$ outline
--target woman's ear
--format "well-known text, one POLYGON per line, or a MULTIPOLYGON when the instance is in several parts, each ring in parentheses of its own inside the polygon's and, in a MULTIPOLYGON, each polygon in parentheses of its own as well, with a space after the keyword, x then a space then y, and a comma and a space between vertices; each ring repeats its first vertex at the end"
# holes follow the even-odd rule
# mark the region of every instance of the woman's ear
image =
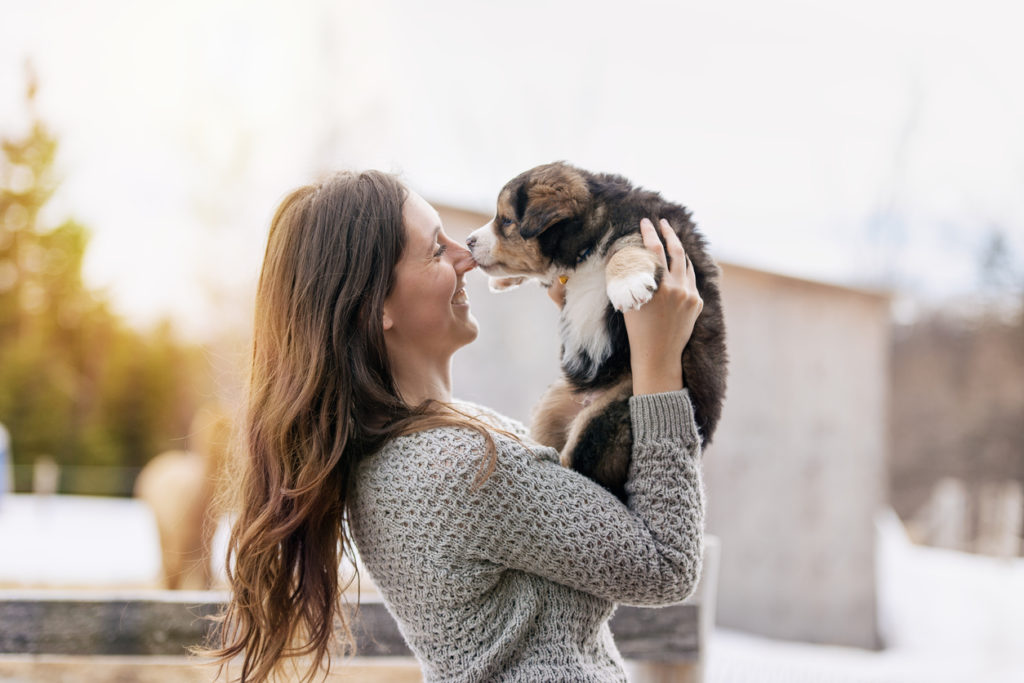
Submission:
POLYGON ((386 310, 383 312, 382 325, 385 332, 393 328, 393 321, 391 317, 386 310))

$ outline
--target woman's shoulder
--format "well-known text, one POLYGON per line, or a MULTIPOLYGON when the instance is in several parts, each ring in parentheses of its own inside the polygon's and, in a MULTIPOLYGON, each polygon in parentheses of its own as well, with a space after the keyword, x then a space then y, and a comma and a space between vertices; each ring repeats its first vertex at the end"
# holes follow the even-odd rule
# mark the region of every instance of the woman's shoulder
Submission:
POLYGON ((529 439, 529 430, 519 421, 504 415, 488 407, 461 399, 457 399, 452 402, 452 406, 467 416, 480 420, 492 428, 510 433, 521 439, 529 439))
POLYGON ((483 448, 485 442, 482 436, 471 428, 458 425, 444 425, 433 427, 391 438, 375 453, 365 459, 361 464, 361 470, 398 469, 413 471, 420 468, 428 468, 447 461, 453 456, 471 454, 479 448, 483 448))
POLYGON ((468 425, 451 424, 431 427, 391 438, 379 450, 361 461, 359 471, 361 476, 413 477, 442 468, 451 468, 475 458, 476 454, 486 452, 486 439, 480 431, 468 425))
POLYGON ((557 462, 557 451, 538 445, 529 438, 526 428, 519 423, 491 409, 467 401, 456 401, 451 404, 467 418, 467 423, 437 426, 393 438, 378 451, 360 464, 359 478, 413 478, 428 477, 435 481, 441 473, 449 481, 467 478, 474 480, 483 463, 489 459, 492 441, 499 465, 502 461, 515 462, 526 459, 531 461, 544 460, 557 462))

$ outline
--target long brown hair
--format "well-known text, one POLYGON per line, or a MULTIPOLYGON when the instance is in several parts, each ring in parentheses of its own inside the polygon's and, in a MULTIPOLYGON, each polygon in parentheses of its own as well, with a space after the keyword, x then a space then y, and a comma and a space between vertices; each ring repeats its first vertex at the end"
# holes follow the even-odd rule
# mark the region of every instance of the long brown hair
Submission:
POLYGON ((432 400, 413 407, 403 402, 393 380, 384 343, 383 310, 406 239, 401 210, 408 193, 396 177, 377 171, 335 174, 318 185, 302 187, 286 197, 273 217, 256 297, 253 349, 247 407, 240 443, 240 472, 233 493, 237 518, 231 531, 227 569, 232 595, 213 635, 218 647, 202 652, 224 664, 241 656, 241 681, 265 681, 280 674, 286 661, 297 664, 304 682, 329 669, 335 619, 340 620, 343 653, 355 650, 339 578, 339 564, 355 550, 345 524, 351 507, 353 475, 360 460, 394 437, 441 425, 469 426, 484 434, 491 457, 482 461, 480 481, 494 468, 494 443, 481 425, 432 400))

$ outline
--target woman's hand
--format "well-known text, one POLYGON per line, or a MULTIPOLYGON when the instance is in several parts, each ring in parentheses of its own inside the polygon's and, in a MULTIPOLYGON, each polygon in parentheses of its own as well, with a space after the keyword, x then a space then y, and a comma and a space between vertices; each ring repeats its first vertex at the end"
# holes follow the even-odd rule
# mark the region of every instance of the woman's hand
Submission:
POLYGON ((565 302, 565 284, 559 280, 557 278, 547 289, 548 296, 555 302, 559 309, 563 309, 565 302))
POLYGON ((651 221, 644 217, 640 226, 644 244, 656 257, 666 270, 658 289, 650 301, 639 308, 624 312, 625 323, 630 344, 634 395, 657 393, 677 390, 683 387, 681 355, 691 336, 696 320, 704 305, 696 286, 695 273, 678 237, 665 218, 660 221, 661 229, 672 264, 668 269, 664 248, 651 221))

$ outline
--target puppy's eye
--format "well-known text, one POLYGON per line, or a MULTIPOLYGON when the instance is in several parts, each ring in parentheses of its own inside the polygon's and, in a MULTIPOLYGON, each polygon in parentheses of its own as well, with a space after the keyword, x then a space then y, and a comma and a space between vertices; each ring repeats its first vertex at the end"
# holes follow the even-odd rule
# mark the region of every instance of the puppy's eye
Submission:
POLYGON ((500 219, 501 223, 501 225, 503 228, 507 227, 513 223, 512 219, 506 217, 500 219))

